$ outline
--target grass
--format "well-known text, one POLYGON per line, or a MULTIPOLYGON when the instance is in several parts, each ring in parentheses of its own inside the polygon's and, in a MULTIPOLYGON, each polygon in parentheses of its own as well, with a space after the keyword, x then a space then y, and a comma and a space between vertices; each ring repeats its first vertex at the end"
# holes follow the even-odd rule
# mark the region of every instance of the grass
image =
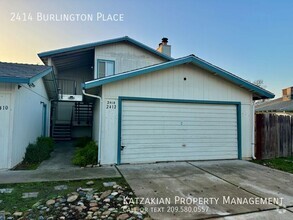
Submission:
POLYGON ((32 164, 24 162, 21 162, 21 163, 14 167, 13 170, 35 170, 39 167, 40 163, 36 163, 32 164))
POLYGON ((281 170, 286 172, 293 173, 293 157, 288 157, 284 158, 278 158, 272 159, 256 160, 251 161, 258 164, 259 164, 275 169, 281 170))
MULTIPOLYGON (((3 211, 13 213, 16 211, 25 211, 32 208, 32 206, 38 202, 46 201, 54 197, 60 196, 64 196, 72 192, 76 192, 77 188, 81 187, 85 188, 90 187, 85 184, 91 180, 83 180, 79 181, 72 181, 44 182, 30 183, 8 184, 0 184, 0 188, 13 188, 12 193, 8 194, 0 194, 0 200, 3 200, 0 204, 0 211, 3 211), (39 192, 38 197, 36 198, 25 198, 27 199, 22 198, 22 193, 26 193, 29 192, 39 192), (57 191, 53 188, 58 185, 67 185, 69 189, 57 191)), ((112 187, 104 187, 102 182, 110 182, 115 181, 118 185, 122 186, 126 186, 130 188, 126 181, 122 178, 106 178, 104 179, 99 179, 93 180, 95 185, 91 185, 90 188, 94 188, 99 191, 104 191, 112 187)))

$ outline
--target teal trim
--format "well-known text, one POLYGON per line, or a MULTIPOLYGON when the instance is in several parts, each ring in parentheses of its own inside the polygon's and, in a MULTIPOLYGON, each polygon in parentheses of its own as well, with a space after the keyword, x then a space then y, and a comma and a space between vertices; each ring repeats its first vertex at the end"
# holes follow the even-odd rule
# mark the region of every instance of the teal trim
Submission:
POLYGON ((43 111, 42 115, 43 113, 42 117, 43 115, 42 120, 42 136, 45 137, 47 132, 47 105, 43 103, 43 111))
POLYGON ((38 55, 41 59, 47 57, 57 55, 63 54, 61 53, 75 52, 79 50, 90 49, 94 49, 95 47, 104 45, 122 42, 128 42, 148 51, 154 54, 167 60, 173 60, 173 58, 159 52, 152 48, 133 39, 127 36, 123 37, 102 41, 91 43, 81 45, 65 48, 55 50, 39 53, 38 55))
POLYGON ((48 75, 48 74, 53 72, 53 68, 51 67, 48 68, 48 69, 41 72, 35 76, 29 79, 29 83, 32 83, 45 76, 48 75))
POLYGON ((237 105, 237 134, 238 150, 238 159, 242 159, 242 130, 241 126, 242 128, 241 117, 242 119, 241 114, 241 103, 237 105))
MULTIPOLYGON (((97 64, 97 69, 96 67, 97 73, 97 77, 100 78, 99 73, 99 62, 107 62, 105 63, 109 62, 112 62, 114 64, 114 68, 113 73, 114 71, 113 75, 115 75, 115 61, 113 60, 101 59, 97 59, 96 66, 97 64)), ((105 67, 106 69, 108 68, 106 67, 105 67)), ((106 76, 106 73, 105 74, 106 76)))
POLYGON ((133 77, 157 71, 162 70, 180 65, 184 64, 191 63, 202 68, 219 76, 235 84, 244 88, 257 95, 261 98, 274 98, 275 96, 274 94, 245 80, 231 73, 213 65, 193 55, 188 56, 174 60, 143 68, 136 70, 130 71, 125 73, 117 74, 116 75, 90 81, 86 82, 83 89, 88 89, 106 84, 133 77))
POLYGON ((123 98, 122 97, 118 97, 118 139, 117 156, 117 164, 120 164, 121 162, 121 134, 122 118, 122 102, 123 98))
POLYGON ((122 118, 122 103, 124 100, 131 101, 140 101, 159 102, 163 102, 180 103, 184 103, 205 104, 212 104, 231 105, 235 105, 236 107, 237 121, 237 135, 238 155, 238 159, 242 159, 242 140, 241 135, 242 137, 241 122, 241 102, 227 101, 223 101, 201 100, 195 100, 173 99, 152 98, 140 97, 127 97, 119 96, 118 99, 118 133, 117 154, 117 165, 121 164, 121 140, 122 118))
POLYGON ((29 83, 29 79, 25 78, 8 77, 7 77, 0 77, 0 82, 7 83, 16 83, 27 84, 29 83))

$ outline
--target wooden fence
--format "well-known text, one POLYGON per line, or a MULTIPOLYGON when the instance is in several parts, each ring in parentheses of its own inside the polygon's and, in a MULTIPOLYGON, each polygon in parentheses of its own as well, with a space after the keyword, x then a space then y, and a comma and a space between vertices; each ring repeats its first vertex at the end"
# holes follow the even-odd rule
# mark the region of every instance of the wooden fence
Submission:
POLYGON ((285 157, 292 156, 293 146, 292 148, 293 142, 293 116, 287 116, 281 115, 271 114, 265 113, 267 114, 256 114, 255 127, 255 139, 256 159, 267 159, 281 157, 285 157))

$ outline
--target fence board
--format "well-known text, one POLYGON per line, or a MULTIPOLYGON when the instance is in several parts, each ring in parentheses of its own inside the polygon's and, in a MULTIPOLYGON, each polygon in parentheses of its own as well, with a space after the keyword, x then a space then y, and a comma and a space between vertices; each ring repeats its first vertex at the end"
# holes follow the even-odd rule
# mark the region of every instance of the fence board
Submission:
POLYGON ((287 157, 293 155, 293 120, 291 116, 271 114, 267 113, 265 114, 256 114, 255 121, 255 150, 257 159, 267 159, 279 157, 287 157))

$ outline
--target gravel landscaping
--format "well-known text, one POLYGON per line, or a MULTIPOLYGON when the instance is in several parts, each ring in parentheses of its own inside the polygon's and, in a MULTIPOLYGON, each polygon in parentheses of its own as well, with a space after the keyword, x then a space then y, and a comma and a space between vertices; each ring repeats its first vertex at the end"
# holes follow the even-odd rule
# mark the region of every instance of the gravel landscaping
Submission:
MULTIPOLYGON (((29 219, 36 219, 41 220, 46 219, 50 220, 57 219, 117 219, 123 220, 128 219, 150 219, 145 211, 143 207, 136 206, 132 204, 128 205, 125 199, 128 198, 132 198, 135 196, 127 184, 116 183, 115 181, 102 181, 102 187, 97 187, 97 182, 102 180, 91 180, 80 184, 80 187, 76 187, 76 190, 68 192, 63 195, 60 193, 56 193, 56 196, 47 197, 44 201, 44 198, 39 198, 38 202, 34 203, 30 209, 23 211, 21 209, 8 212, 1 209, 1 203, 5 202, 5 197, 0 204, 0 219, 4 219, 4 214, 6 219, 20 219, 24 220, 29 219)), ((68 190, 70 184, 64 184, 54 185, 56 186, 52 186, 52 192, 60 192, 68 190)), ((22 197, 18 199, 31 199, 31 196, 39 197, 37 192, 29 193, 31 192, 27 192, 22 194, 22 197)), ((14 193, 13 187, 6 190, 2 188, 2 190, 6 195, 14 193)))

